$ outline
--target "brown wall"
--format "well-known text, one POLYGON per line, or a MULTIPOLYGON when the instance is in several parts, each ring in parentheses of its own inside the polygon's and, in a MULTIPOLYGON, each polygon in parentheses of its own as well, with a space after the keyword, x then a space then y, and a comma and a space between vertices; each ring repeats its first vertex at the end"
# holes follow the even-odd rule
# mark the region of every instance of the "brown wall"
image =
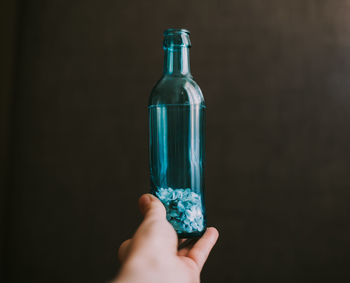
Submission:
POLYGON ((104 282, 112 277, 117 269, 116 252, 119 244, 132 234, 141 219, 137 210, 137 197, 148 190, 147 101, 150 90, 162 72, 162 31, 169 27, 183 27, 191 30, 191 65, 193 74, 203 91, 207 106, 207 207, 209 224, 218 227, 221 234, 219 241, 203 272, 203 282, 349 282, 350 276, 348 271, 350 247, 349 205, 350 199, 350 36, 350 5, 348 1, 317 0, 271 1, 236 0, 232 1, 187 0, 109 1, 21 1, 20 51, 15 96, 13 158, 13 186, 11 190, 11 224, 6 231, 9 239, 7 243, 8 282, 104 282))
POLYGON ((13 91, 15 72, 15 62, 17 50, 16 46, 17 32, 17 3, 14 1, 1 1, 0 4, 0 232, 0 282, 4 281, 7 267, 6 264, 5 255, 7 252, 8 233, 11 218, 10 214, 11 208, 10 200, 11 186, 11 127, 12 121, 13 99, 14 98, 13 91))

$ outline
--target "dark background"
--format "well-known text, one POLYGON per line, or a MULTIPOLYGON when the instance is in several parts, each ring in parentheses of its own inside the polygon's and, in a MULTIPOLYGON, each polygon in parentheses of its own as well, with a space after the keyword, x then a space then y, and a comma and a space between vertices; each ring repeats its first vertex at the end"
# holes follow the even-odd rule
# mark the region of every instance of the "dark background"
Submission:
POLYGON ((162 31, 169 27, 182 27, 191 30, 191 66, 194 77, 201 87, 207 103, 207 140, 206 193, 209 224, 220 229, 220 238, 202 273, 202 282, 349 282, 350 246, 350 131, 350 1, 332 0, 254 1, 250 0, 216 1, 203 0, 75 1, 50 0, 8 2, 2 4, 1 89, 1 250, 2 282, 105 282, 113 277, 119 268, 116 256, 119 243, 131 236, 141 219, 137 207, 137 197, 149 190, 148 171, 147 100, 152 87, 161 75, 163 62, 162 31))

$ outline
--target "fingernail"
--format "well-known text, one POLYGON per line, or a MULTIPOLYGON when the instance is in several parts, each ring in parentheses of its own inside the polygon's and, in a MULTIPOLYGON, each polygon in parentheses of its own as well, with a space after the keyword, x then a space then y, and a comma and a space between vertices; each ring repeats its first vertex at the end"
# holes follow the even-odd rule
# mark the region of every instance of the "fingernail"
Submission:
POLYGON ((148 193, 145 198, 145 204, 149 204, 152 200, 152 198, 148 193))
POLYGON ((148 195, 143 195, 141 199, 140 208, 141 208, 141 212, 144 214, 148 208, 150 204, 151 200, 150 196, 148 195))

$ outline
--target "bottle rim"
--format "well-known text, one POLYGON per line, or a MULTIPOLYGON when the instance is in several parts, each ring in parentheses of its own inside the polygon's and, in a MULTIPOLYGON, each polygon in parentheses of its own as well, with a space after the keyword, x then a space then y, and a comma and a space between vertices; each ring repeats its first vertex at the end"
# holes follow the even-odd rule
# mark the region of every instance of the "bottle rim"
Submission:
POLYGON ((189 35, 190 33, 190 31, 186 29, 178 28, 168 28, 170 29, 166 29, 164 32, 164 36, 165 35, 180 33, 185 33, 189 35))

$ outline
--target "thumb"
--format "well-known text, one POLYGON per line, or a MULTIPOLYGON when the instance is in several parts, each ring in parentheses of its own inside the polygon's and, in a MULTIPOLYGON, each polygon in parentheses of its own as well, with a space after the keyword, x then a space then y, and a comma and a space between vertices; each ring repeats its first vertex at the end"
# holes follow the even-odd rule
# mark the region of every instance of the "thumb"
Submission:
POLYGON ((139 201, 139 205, 141 212, 144 216, 145 220, 147 218, 162 219, 166 219, 166 211, 164 206, 160 200, 158 198, 151 194, 145 194, 140 197, 139 201))
POLYGON ((134 234, 128 255, 130 257, 139 254, 144 253, 148 255, 158 255, 162 249, 168 250, 170 249, 175 255, 177 247, 177 239, 176 232, 166 218, 166 211, 164 205, 158 198, 151 194, 144 194, 139 199, 139 207, 144 217, 144 219, 134 234))

